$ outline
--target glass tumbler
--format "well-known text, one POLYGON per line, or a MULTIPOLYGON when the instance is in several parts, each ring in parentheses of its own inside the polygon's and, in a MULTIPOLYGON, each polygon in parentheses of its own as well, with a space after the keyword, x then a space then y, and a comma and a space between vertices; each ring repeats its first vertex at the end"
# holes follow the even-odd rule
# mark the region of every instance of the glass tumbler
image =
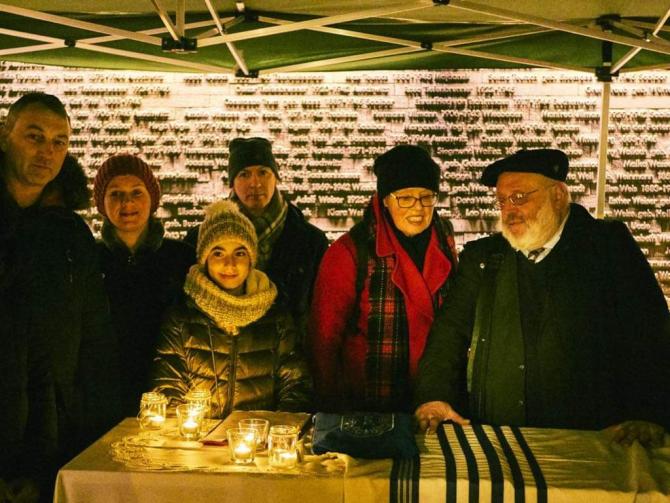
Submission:
POLYGON ((292 469, 296 466, 298 457, 297 452, 298 429, 293 426, 278 425, 270 427, 268 441, 268 454, 269 464, 276 468, 292 469))
POLYGON ((238 426, 241 428, 253 429, 257 431, 257 448, 263 449, 265 446, 269 429, 269 420, 256 418, 249 418, 247 419, 243 419, 238 422, 238 426))
POLYGON ((203 419, 201 427, 204 434, 207 430, 207 419, 211 417, 211 405, 212 395, 209 389, 202 388, 193 388, 186 393, 184 397, 186 403, 192 408, 203 408, 203 419))
POLYGON ((177 420, 179 436, 187 440, 197 440, 200 438, 202 430, 202 424, 204 421, 204 414, 205 410, 200 406, 192 406, 189 404, 182 404, 176 407, 177 420))
POLYGON ((257 430, 248 428, 232 428, 227 430, 227 435, 231 458, 235 464, 249 464, 254 461, 257 444, 257 430))

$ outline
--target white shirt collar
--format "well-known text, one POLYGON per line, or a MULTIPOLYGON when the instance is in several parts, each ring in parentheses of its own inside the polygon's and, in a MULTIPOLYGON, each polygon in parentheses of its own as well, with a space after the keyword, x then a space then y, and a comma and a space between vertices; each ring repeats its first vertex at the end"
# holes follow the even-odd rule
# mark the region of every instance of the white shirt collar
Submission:
MULTIPOLYGON (((549 254, 559 241, 566 223, 569 215, 569 210, 561 224, 554 235, 542 246, 543 250, 534 261, 535 265, 541 261, 549 254)), ((521 250, 525 257, 527 258, 531 250, 521 250)))

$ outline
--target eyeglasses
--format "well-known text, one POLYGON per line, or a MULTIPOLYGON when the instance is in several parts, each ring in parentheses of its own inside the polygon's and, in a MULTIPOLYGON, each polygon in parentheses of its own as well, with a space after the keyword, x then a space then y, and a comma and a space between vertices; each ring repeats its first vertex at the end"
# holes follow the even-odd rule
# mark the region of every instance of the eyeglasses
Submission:
POLYGON ((413 208, 418 200, 422 207, 431 207, 435 205, 437 201, 437 194, 435 193, 427 194, 419 197, 404 195, 399 196, 395 194, 391 193, 390 195, 394 197, 397 201, 398 207, 403 208, 413 208))
POLYGON ((541 190, 549 188, 554 186, 554 184, 550 185, 526 192, 515 192, 508 196, 504 197, 498 196, 495 203, 497 208, 502 209, 506 203, 510 203, 513 207, 519 207, 525 205, 529 200, 531 195, 541 190))

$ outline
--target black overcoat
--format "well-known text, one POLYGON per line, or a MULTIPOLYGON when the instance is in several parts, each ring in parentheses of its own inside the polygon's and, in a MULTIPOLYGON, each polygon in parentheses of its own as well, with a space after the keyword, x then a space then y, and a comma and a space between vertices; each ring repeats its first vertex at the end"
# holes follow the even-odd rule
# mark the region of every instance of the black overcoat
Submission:
POLYGON ((596 220, 581 206, 572 203, 569 216, 559 242, 547 257, 546 289, 543 293, 544 315, 536 333, 523 333, 520 310, 524 309, 517 288, 518 255, 499 234, 468 243, 464 248, 453 288, 433 326, 421 364, 415 403, 437 400, 450 402, 478 422, 548 427, 597 429, 628 419, 644 419, 668 425, 667 399, 670 382, 668 359, 670 342, 668 308, 651 268, 624 224, 620 222, 596 220))

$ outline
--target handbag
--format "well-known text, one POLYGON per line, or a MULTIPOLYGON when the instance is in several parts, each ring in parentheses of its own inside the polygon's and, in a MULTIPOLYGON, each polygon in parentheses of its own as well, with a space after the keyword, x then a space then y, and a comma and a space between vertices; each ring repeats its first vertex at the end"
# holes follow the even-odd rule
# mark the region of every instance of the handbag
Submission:
POLYGON ((355 457, 371 459, 390 458, 411 458, 417 456, 418 452, 413 431, 413 418, 407 413, 383 413, 361 412, 346 414, 336 414, 319 412, 314 415, 314 428, 312 444, 312 451, 316 454, 322 454, 326 452, 341 452, 355 457))

